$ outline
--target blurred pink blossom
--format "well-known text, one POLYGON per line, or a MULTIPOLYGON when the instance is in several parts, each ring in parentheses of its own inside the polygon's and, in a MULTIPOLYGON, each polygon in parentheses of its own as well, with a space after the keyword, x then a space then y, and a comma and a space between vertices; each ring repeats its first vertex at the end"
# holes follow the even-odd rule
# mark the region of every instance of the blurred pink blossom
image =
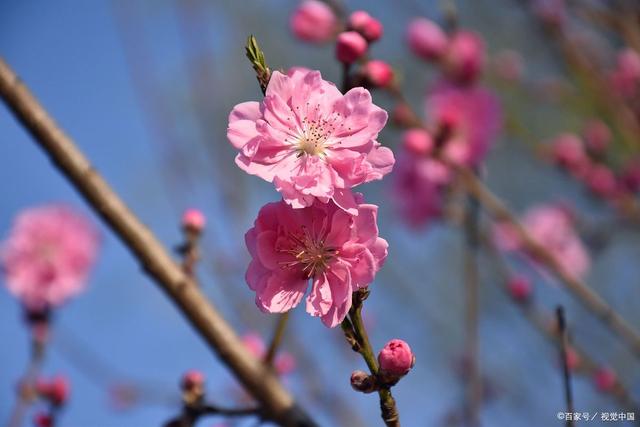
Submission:
POLYGON ((321 43, 329 41, 337 33, 338 21, 332 9, 326 3, 316 0, 304 0, 293 13, 290 20, 290 27, 295 36, 305 41, 316 43, 321 43))
POLYGON ((551 152, 553 160, 557 165, 565 169, 573 175, 579 177, 584 175, 590 164, 590 160, 585 150, 582 140, 576 135, 572 133, 562 133, 554 138, 551 143, 551 152))
POLYGON ((48 205, 25 210, 18 214, 8 237, 2 244, 0 258, 5 276, 7 288, 30 310, 38 311, 59 305, 85 288, 87 279, 96 257, 100 239, 97 230, 89 220, 69 207, 61 205, 48 205))
POLYGON ((610 77, 611 85, 618 95, 626 99, 632 98, 638 91, 640 87, 640 54, 631 48, 626 48, 618 53, 616 68, 611 72, 610 77))
POLYGON ((591 119, 586 124, 583 131, 583 135, 586 147, 588 151, 596 155, 601 155, 605 153, 612 140, 612 136, 611 131, 607 125, 602 121, 598 119, 591 119))
POLYGON ((618 188, 618 182, 615 175, 611 169, 605 165, 601 164, 593 164, 588 170, 588 172, 584 178, 588 189, 597 196, 604 198, 612 198, 619 195, 618 188))
POLYGON ((447 36, 441 28, 434 22, 425 18, 416 18, 408 24, 406 35, 407 42, 413 53, 419 57, 428 61, 438 59, 445 53, 448 44, 448 40, 447 36))
POLYGON ((393 80, 394 76, 394 72, 391 66, 384 61, 378 60, 371 60, 364 65, 362 69, 365 78, 370 85, 374 87, 387 87, 393 80))
POLYGON ((183 214, 182 219, 182 223, 183 227, 197 231, 202 231, 206 223, 206 219, 204 215, 201 211, 197 209, 192 208, 186 210, 183 214))
MULTIPOLYGON (((267 350, 264 340, 257 332, 249 332, 242 336, 242 341, 244 345, 256 358, 261 359, 265 357, 267 350)), ((293 355, 285 351, 279 351, 273 363, 276 371, 279 375, 285 375, 294 371, 296 366, 296 361, 293 355)))
POLYGON ((460 84, 472 84, 478 80, 483 70, 486 60, 485 46, 483 38, 477 33, 469 31, 457 31, 451 38, 444 59, 444 69, 447 76, 454 82, 460 84))
POLYGON ((566 7, 565 0, 532 0, 533 5, 533 9, 537 16, 546 24, 554 26, 562 26, 566 20, 566 7))
POLYGON ((473 167, 477 166, 483 161, 491 147, 495 142, 502 125, 502 116, 500 104, 495 95, 486 88, 478 87, 459 87, 442 81, 431 91, 426 96, 426 109, 428 122, 436 129, 436 140, 443 138, 447 140, 439 142, 444 145, 444 154, 449 160, 473 167), (442 136, 443 125, 446 130, 442 136))
POLYGON ((309 207, 317 199, 324 203, 333 200, 337 205, 353 214, 357 214, 357 205, 350 189, 357 185, 381 178, 391 171, 394 162, 393 153, 387 148, 383 147, 375 140, 387 121, 387 113, 372 103, 370 92, 362 88, 353 88, 343 96, 333 84, 322 79, 319 72, 293 71, 289 77, 276 71, 272 76, 263 102, 247 102, 239 104, 234 108, 229 117, 228 139, 240 152, 236 158, 237 165, 247 172, 274 183, 286 202, 295 208, 309 207))
MULTIPOLYGON (((575 231, 572 217, 564 206, 556 204, 545 204, 532 207, 522 217, 521 222, 533 240, 550 252, 562 268, 568 273, 577 278, 583 278, 590 266, 590 257, 586 248, 575 231)), ((493 237, 499 248, 505 251, 518 251, 527 253, 515 229, 509 223, 501 223, 494 226, 493 237)))
POLYGON ((404 132, 402 138, 402 146, 409 152, 419 156, 425 156, 429 155, 433 152, 434 146, 433 138, 431 136, 427 131, 421 128, 413 128, 404 132))
POLYGON ((246 243, 252 258, 246 274, 246 280, 250 288, 256 292, 256 305, 265 312, 286 312, 299 304, 312 280, 312 289, 306 299, 306 311, 313 316, 319 316, 327 327, 335 327, 343 320, 351 306, 353 292, 370 284, 386 258, 388 243, 378 236, 377 218, 377 206, 369 204, 357 204, 358 215, 354 217, 341 210, 333 203, 316 203, 304 209, 293 209, 283 201, 266 204, 260 211, 253 227, 246 234, 246 243))

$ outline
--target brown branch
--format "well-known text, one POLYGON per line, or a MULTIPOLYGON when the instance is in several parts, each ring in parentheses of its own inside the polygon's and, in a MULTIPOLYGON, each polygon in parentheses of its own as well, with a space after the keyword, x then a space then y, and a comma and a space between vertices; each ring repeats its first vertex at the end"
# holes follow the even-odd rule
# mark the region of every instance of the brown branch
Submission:
POLYGON ((53 162, 137 258, 143 268, 167 294, 183 313, 194 328, 234 373, 247 390, 259 402, 266 417, 286 426, 310 426, 315 424, 303 410, 297 406, 292 396, 285 390, 276 377, 245 349, 235 332, 170 255, 153 234, 147 229, 96 171, 67 135, 62 131, 5 62, 0 58, 0 95, 17 119, 48 154, 53 162))
POLYGON ((543 265, 561 281, 565 286, 586 308, 590 310, 613 332, 631 349, 636 356, 640 356, 640 336, 637 331, 628 324, 623 318, 586 284, 569 273, 545 247, 530 236, 528 232, 519 222, 502 201, 478 180, 472 171, 466 168, 457 167, 458 173, 466 188, 497 221, 505 221, 512 225, 527 252, 538 262, 543 265))
MULTIPOLYGON (((566 322, 564 307, 558 306, 556 310, 558 331, 560 336, 559 343, 563 375, 563 382, 566 406, 566 412, 573 414, 574 408, 571 381, 571 371, 570 369, 567 355, 569 346, 569 339, 566 322)), ((566 427, 574 427, 575 425, 573 417, 567 417, 566 422, 566 427)))

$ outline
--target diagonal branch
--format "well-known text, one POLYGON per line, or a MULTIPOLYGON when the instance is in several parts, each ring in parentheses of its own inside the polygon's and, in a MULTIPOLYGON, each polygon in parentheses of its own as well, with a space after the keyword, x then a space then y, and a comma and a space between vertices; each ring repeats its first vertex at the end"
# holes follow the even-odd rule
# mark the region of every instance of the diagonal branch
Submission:
POLYGON ((283 387, 275 376, 257 359, 246 350, 237 335, 216 309, 210 304, 191 278, 187 276, 149 229, 143 225, 92 166, 71 140, 58 126, 5 62, 0 58, 0 95, 17 119, 48 154, 54 163, 136 257, 145 271, 179 308, 194 328, 232 371, 247 390, 259 403, 265 417, 286 426, 311 426, 316 425, 302 409, 297 406, 293 398, 283 387))

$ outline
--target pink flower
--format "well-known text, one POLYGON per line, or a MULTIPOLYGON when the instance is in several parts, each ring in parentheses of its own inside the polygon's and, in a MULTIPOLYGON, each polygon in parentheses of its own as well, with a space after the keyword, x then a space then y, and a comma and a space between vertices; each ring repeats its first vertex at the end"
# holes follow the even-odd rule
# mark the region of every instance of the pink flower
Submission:
POLYGON ((388 245, 384 239, 378 237, 377 218, 377 206, 368 204, 357 204, 358 215, 354 217, 346 213, 333 203, 316 203, 304 209, 293 209, 283 201, 266 204, 260 211, 253 227, 244 237, 252 259, 246 274, 246 280, 250 288, 256 292, 256 304, 264 312, 286 312, 299 304, 312 280, 312 288, 306 299, 306 311, 313 316, 319 317, 327 327, 335 327, 344 319, 351 306, 353 292, 370 284, 386 258, 388 245))
POLYGON ((200 210, 196 209, 187 209, 183 214, 182 219, 182 223, 183 227, 189 229, 193 230, 197 232, 201 232, 205 225, 206 219, 204 215, 200 210))
POLYGON ((321 1, 315 0, 304 0, 298 7, 291 16, 290 23, 291 30, 296 36, 302 40, 315 43, 321 43, 329 41, 337 31, 338 23, 337 19, 333 11, 328 5, 321 1))
POLYGON ((393 81, 394 75, 392 67, 386 62, 379 60, 370 60, 363 67, 363 74, 368 83, 374 87, 386 87, 393 81))
POLYGON ((440 143, 444 144, 443 154, 451 161, 474 167, 480 164, 495 141, 502 125, 502 115, 499 101, 489 90, 481 87, 459 87, 441 81, 426 97, 426 111, 429 122, 436 130, 434 137, 437 141, 443 139, 440 143))
POLYGON ((406 37, 408 44, 413 53, 419 57, 428 61, 440 58, 446 51, 448 43, 447 37, 443 30, 434 22, 425 18, 416 18, 411 22, 407 28, 406 37))
POLYGON ((30 310, 36 311, 59 305, 84 289, 89 272, 94 263, 99 243, 99 237, 97 231, 88 219, 68 207, 60 205, 49 205, 25 210, 17 216, 9 236, 2 245, 0 256, 8 289, 30 310))
POLYGON ((349 29, 359 32, 369 43, 374 42, 381 38, 383 31, 383 27, 380 21, 372 17, 365 11, 360 10, 352 13, 349 18, 348 23, 349 29))
MULTIPOLYGON (((242 341, 246 348, 258 359, 262 359, 266 356, 267 350, 265 343, 261 336, 257 333, 253 332, 249 332, 242 337, 242 341)), ((294 371, 296 366, 296 361, 293 355, 285 351, 279 351, 273 362, 276 372, 280 375, 286 375, 294 371)))
POLYGON ((387 121, 387 113, 372 103, 370 93, 362 88, 354 88, 344 95, 332 84, 322 79, 318 71, 306 72, 295 71, 288 76, 275 71, 272 76, 263 102, 247 102, 237 105, 230 114, 227 136, 230 141, 240 152, 235 160, 240 168, 273 183, 286 202, 295 208, 309 207, 317 197, 323 203, 333 200, 337 205, 353 214, 357 214, 357 204, 349 189, 357 185, 381 178, 392 170, 394 159, 391 150, 382 146, 375 140, 387 121))
POLYGON ((484 42, 481 36, 473 32, 467 31, 459 31, 454 34, 449 43, 448 48, 444 60, 445 71, 450 79, 459 84, 469 84, 473 83, 479 78, 484 66, 486 59, 484 42))
POLYGON ((443 164, 432 158, 417 155, 409 151, 404 151, 398 158, 397 165, 392 177, 392 190, 391 199, 403 220, 411 227, 418 227, 427 225, 430 221, 441 217, 444 203, 443 187, 450 180, 450 172, 443 164))
POLYGON ((415 364, 415 357, 410 347, 405 341, 398 339, 393 339, 387 343, 379 353, 378 356, 378 360, 381 372, 388 375, 399 376, 406 375, 415 364))
POLYGON ((566 169, 575 176, 582 176, 591 163, 585 151, 584 146, 581 140, 577 135, 570 133, 563 133, 554 138, 551 144, 551 151, 554 162, 559 166, 566 169))
MULTIPOLYGON (((521 221, 523 225, 533 239, 551 253, 562 268, 568 273, 577 278, 584 277, 590 265, 590 258, 586 248, 576 233, 571 216, 562 205, 536 205, 527 211, 521 221)), ((495 226, 493 236, 496 243, 502 250, 526 252, 516 233, 509 224, 503 223, 495 226)))
POLYGON ((600 366, 596 371, 594 375, 594 382, 597 390, 603 393, 611 392, 616 386, 618 381, 616 373, 610 367, 606 366, 600 366))
POLYGON ((336 58, 341 62, 347 64, 351 64, 362 57, 365 53, 368 47, 368 44, 364 37, 355 31, 341 32, 337 39, 336 46, 336 58))

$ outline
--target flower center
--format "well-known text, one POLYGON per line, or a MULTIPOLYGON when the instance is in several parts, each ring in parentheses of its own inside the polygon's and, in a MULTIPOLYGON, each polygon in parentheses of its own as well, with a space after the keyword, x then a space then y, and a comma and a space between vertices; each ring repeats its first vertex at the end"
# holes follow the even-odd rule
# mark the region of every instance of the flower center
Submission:
POLYGON ((298 157, 299 157, 305 154, 313 156, 324 156, 327 141, 333 129, 333 123, 325 120, 318 121, 314 120, 309 121, 306 117, 303 121, 303 129, 298 138, 297 143, 295 148, 298 152, 298 157))
POLYGON ((314 238, 304 226, 302 233, 292 234, 289 237, 293 244, 291 248, 280 250, 283 252, 293 256, 294 260, 281 262, 283 266, 288 268, 301 267, 302 272, 305 273, 307 278, 313 277, 317 274, 320 274, 326 270, 330 262, 338 253, 337 249, 325 245, 324 239, 320 238, 314 238))

